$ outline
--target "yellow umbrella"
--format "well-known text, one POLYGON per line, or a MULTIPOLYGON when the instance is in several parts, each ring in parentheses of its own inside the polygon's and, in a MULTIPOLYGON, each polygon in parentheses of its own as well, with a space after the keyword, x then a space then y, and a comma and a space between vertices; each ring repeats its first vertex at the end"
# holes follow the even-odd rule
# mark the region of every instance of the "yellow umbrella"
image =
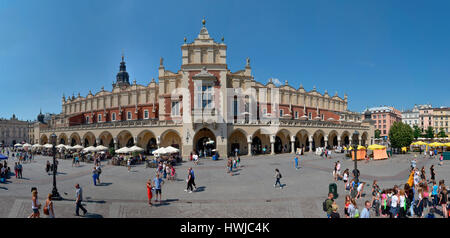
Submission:
MULTIPOLYGON (((357 148, 357 150, 361 150, 366 149, 366 147, 359 145, 357 148)), ((353 147, 350 147, 349 150, 353 150, 353 147)))
POLYGON ((418 141, 411 144, 412 145, 428 145, 428 144, 422 141, 418 141))
POLYGON ((431 147, 440 147, 445 145, 442 143, 436 142, 434 142, 428 145, 431 147))
POLYGON ((450 147, 450 142, 448 142, 443 145, 449 147, 450 147))
POLYGON ((373 144, 369 146, 368 149, 370 150, 385 149, 386 147, 381 145, 375 144, 373 144))

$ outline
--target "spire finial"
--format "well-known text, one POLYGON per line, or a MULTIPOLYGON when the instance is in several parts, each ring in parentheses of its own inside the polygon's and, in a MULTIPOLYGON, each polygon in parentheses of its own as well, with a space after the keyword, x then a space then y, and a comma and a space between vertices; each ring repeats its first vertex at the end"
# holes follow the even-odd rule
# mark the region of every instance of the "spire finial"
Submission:
POLYGON ((124 61, 124 50, 122 48, 122 56, 121 57, 123 63, 124 61))
POLYGON ((184 38, 184 43, 188 42, 187 41, 187 38, 185 36, 184 38))
POLYGON ((205 18, 204 16, 202 22, 203 26, 205 26, 206 22, 205 18))

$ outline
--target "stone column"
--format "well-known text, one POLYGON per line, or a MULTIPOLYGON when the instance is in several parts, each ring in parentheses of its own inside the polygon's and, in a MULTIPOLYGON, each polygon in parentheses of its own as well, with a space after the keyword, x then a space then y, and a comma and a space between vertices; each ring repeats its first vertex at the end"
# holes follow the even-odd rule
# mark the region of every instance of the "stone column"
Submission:
POLYGON ((325 144, 324 145, 326 149, 328 145, 328 136, 325 136, 324 138, 324 142, 325 144))
POLYGON ((138 138, 136 135, 134 138, 133 136, 134 145, 136 145, 137 147, 138 142, 138 138))
POLYGON ((339 148, 341 145, 341 137, 339 136, 337 138, 339 148))
POLYGON ((118 146, 118 140, 116 136, 114 139, 113 137, 114 147, 115 150, 119 149, 118 146))
POLYGON ((291 139, 291 153, 294 154, 295 152, 295 139, 294 135, 291 139))
POLYGON ((246 142, 248 143, 248 155, 251 156, 252 154, 252 142, 250 141, 246 142))
POLYGON ((312 147, 312 141, 313 139, 311 135, 309 138, 309 152, 313 152, 312 147))
POLYGON ((361 145, 362 139, 362 137, 358 137, 358 145, 361 145))
POLYGON ((97 147, 98 146, 99 146, 101 142, 101 139, 100 138, 96 138, 97 147))
POLYGON ((272 135, 270 137, 271 151, 271 153, 269 154, 274 155, 275 153, 274 151, 275 149, 274 145, 275 141, 275 137, 276 136, 272 135))

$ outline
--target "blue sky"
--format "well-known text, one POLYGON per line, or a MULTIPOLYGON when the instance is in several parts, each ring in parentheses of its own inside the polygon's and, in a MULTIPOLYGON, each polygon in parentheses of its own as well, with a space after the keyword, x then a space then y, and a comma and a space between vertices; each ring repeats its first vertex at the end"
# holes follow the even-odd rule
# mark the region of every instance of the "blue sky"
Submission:
POLYGON ((449 106, 450 72, 450 13, 450 1, 358 1, 239 1, 191 0, 187 1, 55 0, 26 1, 0 0, 0 103, 0 117, 9 118, 14 113, 21 119, 30 120, 35 119, 41 107, 44 112, 61 113, 61 97, 80 93, 85 97, 91 89, 94 94, 103 86, 109 91, 118 69, 123 49, 131 82, 135 78, 139 84, 148 84, 152 78, 156 79, 160 56, 164 57, 165 68, 176 72, 181 64, 181 45, 185 36, 190 42, 199 34, 202 18, 206 17, 206 26, 212 37, 219 41, 223 36, 228 47, 227 65, 233 72, 244 68, 246 57, 250 57, 255 80, 265 83, 272 77, 282 82, 286 80, 297 89, 301 83, 309 91, 315 86, 319 92, 338 93, 342 98, 345 92, 349 97, 349 110, 362 111, 367 106, 392 105, 399 109, 411 107, 415 104, 431 103, 435 106, 449 106))

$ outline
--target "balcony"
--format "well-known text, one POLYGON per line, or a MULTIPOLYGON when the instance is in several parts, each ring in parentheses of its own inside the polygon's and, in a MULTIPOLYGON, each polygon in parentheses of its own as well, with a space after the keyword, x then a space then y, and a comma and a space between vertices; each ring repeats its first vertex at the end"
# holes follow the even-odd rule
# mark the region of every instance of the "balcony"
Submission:
POLYGON ((147 127, 170 126, 180 126, 183 124, 178 122, 165 120, 166 121, 161 121, 157 119, 146 119, 142 120, 129 120, 123 121, 103 122, 99 123, 85 124, 74 126, 59 127, 55 128, 42 129, 42 132, 65 131, 76 131, 80 130, 99 129, 109 129, 120 128, 147 127))

